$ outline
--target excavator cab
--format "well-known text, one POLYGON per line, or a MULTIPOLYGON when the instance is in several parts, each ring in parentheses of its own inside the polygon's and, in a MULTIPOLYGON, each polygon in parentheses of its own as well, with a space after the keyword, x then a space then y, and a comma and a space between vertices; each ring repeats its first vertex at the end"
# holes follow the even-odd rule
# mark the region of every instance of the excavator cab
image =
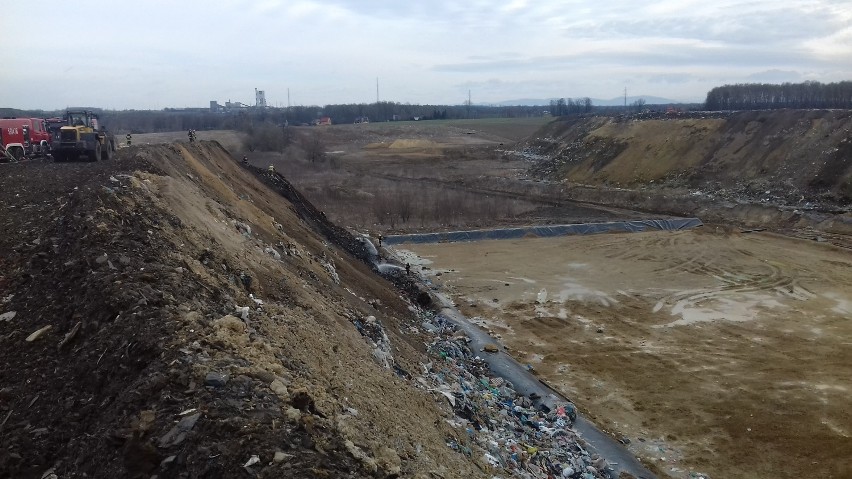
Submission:
POLYGON ((87 111, 70 111, 70 109, 67 113, 67 125, 75 127, 92 127, 92 116, 91 112, 87 111))

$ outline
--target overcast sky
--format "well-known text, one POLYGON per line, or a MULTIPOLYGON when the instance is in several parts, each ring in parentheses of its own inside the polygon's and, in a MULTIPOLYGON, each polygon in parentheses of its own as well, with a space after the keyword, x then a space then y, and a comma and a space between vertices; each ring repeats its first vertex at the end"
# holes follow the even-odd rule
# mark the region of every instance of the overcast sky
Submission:
POLYGON ((607 99, 623 95, 651 95, 683 101, 703 101, 709 88, 727 83, 852 80, 852 0, 679 0, 675 1, 553 0, 332 0, 198 1, 4 0, 0 17, 0 107, 55 109, 70 106, 93 106, 117 109, 160 109, 166 107, 208 106, 210 100, 254 103, 254 88, 265 89, 269 105, 286 107, 288 87, 292 105, 375 102, 378 76, 380 100, 407 103, 462 104, 470 91, 474 104, 524 98, 589 97, 607 99))

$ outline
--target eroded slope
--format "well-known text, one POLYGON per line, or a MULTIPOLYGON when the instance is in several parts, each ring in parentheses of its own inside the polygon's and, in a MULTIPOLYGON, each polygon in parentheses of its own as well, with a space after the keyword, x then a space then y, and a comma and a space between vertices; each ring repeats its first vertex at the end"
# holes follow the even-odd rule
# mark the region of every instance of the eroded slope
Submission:
POLYGON ((728 198, 735 197, 803 206, 809 203, 848 204, 852 199, 852 112, 839 110, 784 110, 765 112, 756 111, 725 114, 694 113, 686 117, 568 118, 551 123, 534 135, 526 145, 541 158, 533 170, 539 175, 585 184, 636 187, 654 183, 693 188, 719 194, 723 190, 730 190, 728 198))
POLYGON ((257 477, 482 476, 474 462, 446 447, 446 440, 459 435, 442 420, 449 414, 427 392, 406 385, 401 378, 420 368, 422 343, 416 334, 398 334, 412 322, 406 301, 340 247, 356 248, 351 239, 307 205, 280 176, 264 179, 281 191, 268 189, 215 143, 124 148, 116 161, 93 164, 28 163, 7 169, 0 180, 1 225, 5 234, 0 239, 0 343, 0 477, 40 477, 51 469, 59 477, 257 477), (365 338, 356 326, 373 332, 365 338))

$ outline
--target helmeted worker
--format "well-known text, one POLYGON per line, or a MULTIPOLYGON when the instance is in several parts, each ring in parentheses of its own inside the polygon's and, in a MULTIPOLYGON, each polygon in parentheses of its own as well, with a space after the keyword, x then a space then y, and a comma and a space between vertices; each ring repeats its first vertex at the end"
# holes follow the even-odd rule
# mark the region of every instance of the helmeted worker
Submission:
POLYGON ((274 174, 275 173, 274 166, 269 164, 268 171, 270 174, 274 174))

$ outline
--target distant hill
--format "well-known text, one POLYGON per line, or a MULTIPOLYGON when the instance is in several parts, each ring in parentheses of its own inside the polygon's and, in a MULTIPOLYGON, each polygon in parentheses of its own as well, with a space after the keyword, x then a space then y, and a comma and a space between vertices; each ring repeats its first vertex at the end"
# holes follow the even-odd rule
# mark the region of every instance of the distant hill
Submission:
MULTIPOLYGON (((638 96, 627 96, 627 104, 629 105, 639 99, 644 99, 646 104, 651 105, 658 105, 677 104, 690 103, 661 97, 646 95, 640 95, 638 96)), ((624 97, 617 97, 608 100, 598 99, 592 99, 593 104, 599 106, 624 106, 624 97)))
MULTIPOLYGON (((559 98, 535 99, 523 98, 525 99, 519 99, 483 104, 483 105, 506 106, 534 106, 539 105, 544 106, 549 105, 551 100, 555 101, 559 98)), ((685 102, 659 97, 647 95, 639 95, 637 96, 627 96, 627 104, 629 105, 641 98, 645 100, 645 103, 649 105, 666 104, 681 104, 685 102)), ((593 105, 598 106, 615 106, 624 105, 624 97, 618 97, 610 99, 602 99, 592 98, 593 105)))

